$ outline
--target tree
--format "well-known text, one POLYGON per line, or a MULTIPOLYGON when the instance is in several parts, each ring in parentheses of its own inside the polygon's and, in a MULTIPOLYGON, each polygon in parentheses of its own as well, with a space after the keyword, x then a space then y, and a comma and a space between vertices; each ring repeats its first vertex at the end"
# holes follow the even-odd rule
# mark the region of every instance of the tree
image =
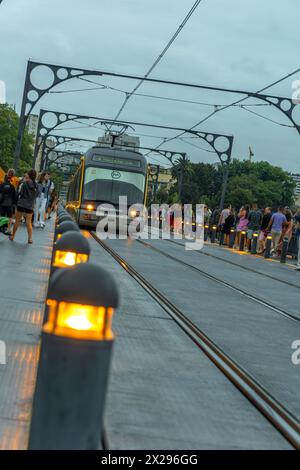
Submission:
MULTIPOLYGON (((229 174, 228 187, 225 202, 231 203, 237 210, 241 205, 257 203, 259 207, 271 206, 275 207, 281 205, 293 206, 294 202, 294 195, 295 183, 289 174, 280 167, 273 166, 269 163, 264 161, 258 162, 243 161, 234 159, 229 166, 229 174)), ((181 202, 195 204, 203 203, 207 204, 211 207, 216 207, 219 203, 221 194, 223 175, 221 165, 215 165, 203 163, 194 164, 188 161, 188 165, 185 169, 182 181, 181 202)), ((178 186, 176 182, 171 188, 169 194, 170 198, 177 191, 178 186)), ((175 167, 173 176, 179 175, 175 167)))
MULTIPOLYGON (((14 158, 14 153, 18 130, 19 122, 19 117, 12 107, 7 104, 0 104, 0 166, 6 171, 13 166, 14 158)), ((21 156, 20 160, 19 173, 23 173, 32 167, 33 157, 33 147, 34 141, 32 136, 25 129, 21 150, 21 156)))
POLYGON ((64 180, 64 175, 63 171, 56 167, 55 165, 51 165, 49 168, 49 170, 51 181, 53 181, 55 188, 55 190, 59 193, 63 182, 64 180))

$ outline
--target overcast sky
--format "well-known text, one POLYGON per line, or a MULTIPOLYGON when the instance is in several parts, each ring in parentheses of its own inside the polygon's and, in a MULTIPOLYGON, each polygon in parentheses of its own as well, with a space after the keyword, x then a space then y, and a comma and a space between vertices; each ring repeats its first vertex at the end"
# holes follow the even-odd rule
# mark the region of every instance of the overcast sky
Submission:
MULTIPOLYGON (((50 63, 142 75, 146 72, 168 41, 193 4, 194 0, 175 1, 171 0, 3 0, 0 9, 0 79, 6 82, 7 101, 20 110, 26 65, 29 58, 50 63)), ((160 78, 228 88, 256 91, 300 67, 299 42, 300 1, 296 0, 203 0, 172 46, 152 74, 151 78, 160 78)), ((233 157, 247 158, 249 144, 254 152, 254 161, 265 160, 291 171, 299 172, 300 136, 295 129, 275 124, 239 108, 232 108, 217 114, 198 128, 204 131, 234 135, 233 157)), ((189 128, 212 111, 213 107, 133 96, 119 119, 189 128)), ((110 118, 114 118, 124 98, 124 94, 109 90, 94 90, 74 93, 46 94, 36 106, 34 114, 41 108, 110 118)), ((214 104, 231 103, 240 96, 146 83, 137 92, 214 104)), ((217 155, 204 151, 210 148, 203 140, 188 139, 184 142, 175 139, 161 148, 187 152, 192 161, 217 162, 217 155)), ((158 137, 175 136, 174 132, 135 126, 136 134, 147 134, 153 137, 141 137, 141 145, 152 148, 162 141, 158 137)), ((74 123, 69 123, 56 133, 95 139, 104 131, 94 128, 74 129, 74 123)), ((249 109, 282 124, 290 125, 289 120, 275 107, 258 106, 249 109)), ((127 91, 131 90, 137 82, 106 77, 87 77, 97 82, 127 91)), ((268 93, 292 98, 292 80, 300 80, 300 73, 270 89, 268 93)), ((94 85, 75 79, 58 86, 53 91, 87 88, 94 85)), ((48 79, 41 71, 36 80, 48 79)), ((246 103, 262 103, 250 98, 246 103)), ((150 160, 164 162, 159 156, 150 160)), ((300 112, 296 112, 300 122, 300 112)))

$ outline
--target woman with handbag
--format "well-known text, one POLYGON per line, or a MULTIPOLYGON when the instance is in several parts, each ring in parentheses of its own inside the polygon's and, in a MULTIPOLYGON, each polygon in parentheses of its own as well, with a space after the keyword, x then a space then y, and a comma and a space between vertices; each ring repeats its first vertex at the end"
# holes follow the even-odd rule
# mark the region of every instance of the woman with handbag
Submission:
POLYGON ((15 222, 12 234, 9 238, 12 242, 19 227, 21 220, 23 216, 25 217, 28 235, 28 243, 31 244, 32 242, 32 219, 34 210, 35 200, 37 195, 36 172, 34 169, 32 169, 26 173, 23 181, 20 186, 18 199, 16 213, 16 222, 15 222))

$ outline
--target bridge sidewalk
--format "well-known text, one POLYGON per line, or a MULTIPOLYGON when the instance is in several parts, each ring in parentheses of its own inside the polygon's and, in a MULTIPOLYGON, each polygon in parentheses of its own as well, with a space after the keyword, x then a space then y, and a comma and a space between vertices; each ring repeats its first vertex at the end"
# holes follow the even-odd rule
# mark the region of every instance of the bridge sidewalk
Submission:
POLYGON ((34 390, 39 348, 39 340, 44 310, 44 303, 48 281, 53 239, 54 224, 52 220, 48 222, 45 229, 36 229, 33 234, 33 245, 27 245, 27 234, 24 226, 18 230, 14 243, 10 241, 0 233, 0 340, 6 344, 6 364, 0 364, 0 450, 26 449, 29 429, 31 406, 34 390))

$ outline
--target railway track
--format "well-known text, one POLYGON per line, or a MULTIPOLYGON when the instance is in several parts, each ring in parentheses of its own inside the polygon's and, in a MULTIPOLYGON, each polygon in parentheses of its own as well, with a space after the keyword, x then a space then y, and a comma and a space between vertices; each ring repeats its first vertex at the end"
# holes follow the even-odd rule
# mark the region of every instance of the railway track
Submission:
POLYGON ((118 253, 97 237, 95 233, 91 232, 92 236, 100 246, 110 254, 128 274, 132 276, 135 280, 153 299, 176 323, 219 369, 240 391, 271 423, 296 449, 300 449, 300 422, 288 409, 267 391, 264 387, 233 359, 227 354, 199 328, 189 319, 183 311, 179 309, 166 297, 160 292, 146 279, 123 259, 118 253))
POLYGON ((224 286, 229 289, 236 292, 244 297, 269 309, 275 312, 280 315, 285 317, 292 321, 299 323, 300 321, 300 317, 292 314, 282 309, 277 307, 271 303, 258 297, 251 294, 246 291, 223 280, 197 267, 163 251, 156 247, 139 239, 135 241, 153 250, 161 255, 170 259, 184 266, 194 270, 203 276, 219 284, 224 286))
MULTIPOLYGON (((252 272, 259 275, 281 283, 295 288, 300 289, 300 285, 297 285, 291 282, 283 280, 271 275, 272 274, 263 273, 254 269, 250 267, 243 266, 238 263, 228 260, 210 253, 205 252, 202 250, 194 252, 198 254, 198 255, 210 257, 231 265, 235 266, 242 269, 246 271, 252 272)), ((164 239, 164 241, 172 243, 183 247, 183 244, 171 239, 164 239)))

